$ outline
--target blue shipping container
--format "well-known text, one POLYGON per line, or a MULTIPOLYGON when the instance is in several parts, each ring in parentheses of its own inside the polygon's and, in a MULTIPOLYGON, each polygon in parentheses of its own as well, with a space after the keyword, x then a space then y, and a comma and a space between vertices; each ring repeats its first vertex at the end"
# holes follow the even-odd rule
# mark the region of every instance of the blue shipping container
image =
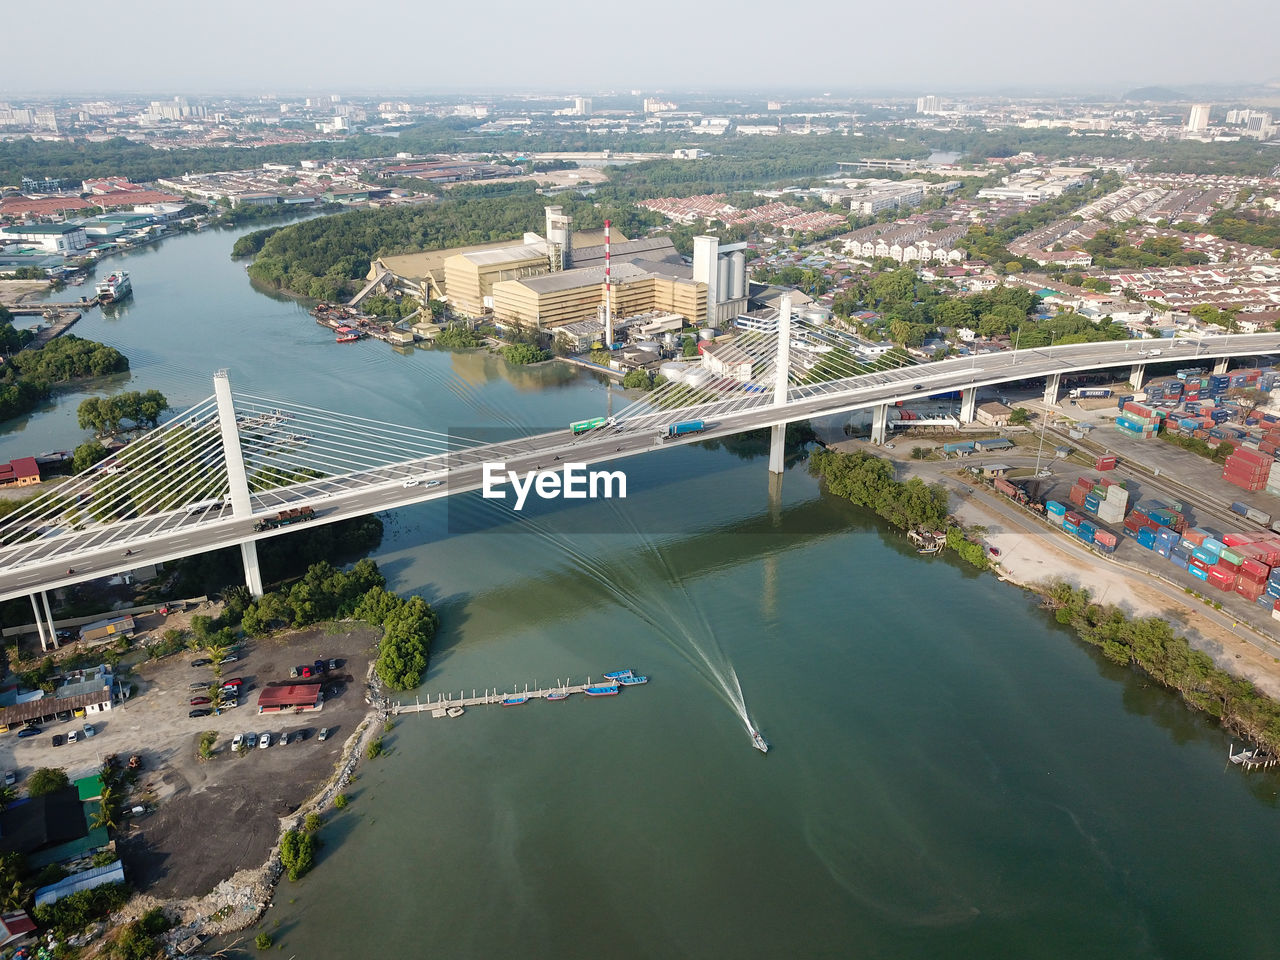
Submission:
POLYGON ((1065 514, 1065 506, 1059 502, 1050 500, 1046 504, 1047 512, 1051 514, 1065 514))
POLYGON ((1189 566, 1188 571, 1191 575, 1201 580, 1207 581, 1208 577, 1207 571, 1199 568, 1189 566))

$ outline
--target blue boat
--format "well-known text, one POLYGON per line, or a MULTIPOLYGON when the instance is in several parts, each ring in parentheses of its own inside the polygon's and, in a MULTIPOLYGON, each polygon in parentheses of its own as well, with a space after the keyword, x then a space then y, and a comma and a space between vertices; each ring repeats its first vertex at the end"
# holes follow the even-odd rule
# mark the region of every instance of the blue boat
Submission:
POLYGON ((566 691, 554 691, 547 693, 545 699, 550 700, 566 700, 570 695, 570 693, 566 691))
POLYGON ((501 703, 504 707, 518 705, 526 703, 529 697, 523 695, 504 698, 501 703))
POLYGON ((584 693, 588 696, 604 696, 617 695, 619 691, 618 685, 614 684, 606 685, 589 686, 584 689, 584 693))
POLYGON ((617 678, 618 685, 634 685, 643 684, 648 682, 648 676, 629 675, 617 678))
POLYGON ((620 680, 626 677, 630 677, 634 674, 631 669, 624 669, 603 674, 603 677, 608 680, 620 680))

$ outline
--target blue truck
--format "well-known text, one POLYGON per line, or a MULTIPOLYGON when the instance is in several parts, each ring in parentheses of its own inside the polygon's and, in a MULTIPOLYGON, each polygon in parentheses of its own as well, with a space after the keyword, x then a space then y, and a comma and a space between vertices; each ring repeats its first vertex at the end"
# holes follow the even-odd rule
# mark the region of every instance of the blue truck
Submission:
POLYGON ((666 433, 662 435, 665 440, 702 432, 706 427, 704 420, 689 420, 668 425, 666 433))

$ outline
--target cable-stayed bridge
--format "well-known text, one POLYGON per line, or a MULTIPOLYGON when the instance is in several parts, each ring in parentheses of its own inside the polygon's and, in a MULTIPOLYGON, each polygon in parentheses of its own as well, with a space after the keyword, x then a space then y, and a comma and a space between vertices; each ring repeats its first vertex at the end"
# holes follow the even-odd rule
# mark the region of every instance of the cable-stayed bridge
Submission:
POLYGON ((0 520, 0 600, 30 594, 39 621, 42 616, 36 597, 48 589, 227 546, 241 546, 250 590, 262 592, 255 545, 257 539, 289 533, 295 524, 272 526, 281 511, 301 510, 314 523, 327 523, 478 489, 483 484, 483 464, 499 462, 514 471, 553 470, 566 463, 599 464, 708 438, 773 427, 770 470, 781 473, 784 424, 864 408, 873 409, 873 440, 883 441, 890 404, 961 390, 961 420, 972 420, 978 387, 1036 378, 1044 379, 1046 401, 1056 402, 1061 376, 1120 367, 1139 385, 1148 363, 1226 367, 1229 358, 1280 354, 1280 334, 1233 335, 1192 339, 1092 343, 1010 351, 923 364, 899 354, 868 359, 846 331, 793 319, 785 304, 774 328, 741 332, 730 344, 715 348, 716 362, 694 364, 599 425, 574 435, 568 428, 493 442, 415 426, 393 424, 262 396, 234 393, 225 372, 214 376, 215 394, 129 444, 93 468, 40 494, 0 520), (701 432, 668 437, 672 423, 703 420, 701 432))

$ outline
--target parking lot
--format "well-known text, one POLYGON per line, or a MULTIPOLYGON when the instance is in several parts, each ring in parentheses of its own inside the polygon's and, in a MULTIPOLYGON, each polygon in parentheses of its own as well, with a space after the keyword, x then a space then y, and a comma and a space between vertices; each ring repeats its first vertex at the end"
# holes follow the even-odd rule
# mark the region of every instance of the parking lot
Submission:
POLYGON ((139 665, 131 675, 132 696, 109 712, 90 717, 96 736, 55 747, 51 736, 81 729, 84 719, 46 726, 39 736, 19 740, 15 734, 0 737, 0 768, 17 770, 19 782, 39 766, 63 767, 73 779, 96 772, 106 754, 143 755, 143 772, 127 805, 146 807, 121 834, 120 848, 129 880, 138 888, 161 897, 200 895, 240 868, 261 865, 279 833, 278 818, 295 810, 329 777, 344 743, 367 713, 365 676, 378 634, 360 623, 332 632, 321 627, 248 643, 237 661, 221 665, 222 680, 238 677, 243 680, 239 707, 213 715, 191 719, 192 683, 214 680, 211 666, 191 667, 196 654, 186 653, 139 665), (257 694, 270 683, 289 680, 290 668, 319 659, 338 658, 341 667, 324 683, 324 705, 318 712, 257 714, 257 694), (273 745, 237 754, 230 749, 234 736, 269 733, 273 745), (213 758, 202 762, 197 755, 199 738, 204 731, 218 732, 213 758), (319 741, 318 732, 327 726, 334 732, 325 742, 319 741), (282 746, 279 739, 286 731, 294 741, 282 746))

